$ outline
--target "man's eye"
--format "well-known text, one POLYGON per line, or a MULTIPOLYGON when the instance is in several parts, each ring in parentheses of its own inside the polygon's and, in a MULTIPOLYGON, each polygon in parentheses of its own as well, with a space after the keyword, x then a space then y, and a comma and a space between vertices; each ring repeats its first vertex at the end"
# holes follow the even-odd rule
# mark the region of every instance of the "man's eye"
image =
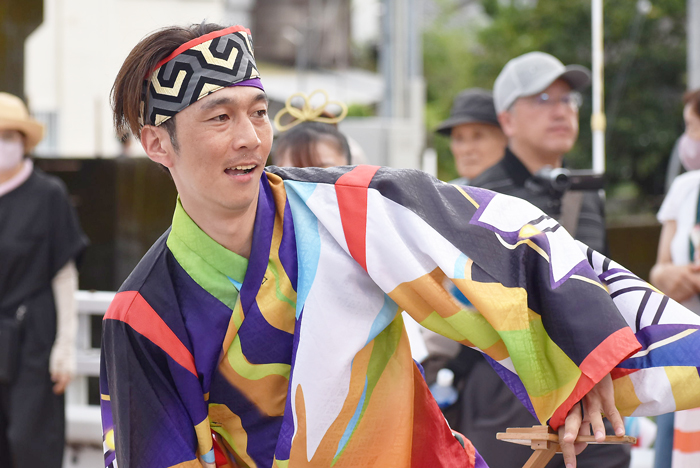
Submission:
POLYGON ((255 112, 254 114, 259 117, 263 117, 267 115, 267 111, 266 109, 262 109, 255 112))
POLYGON ((216 121, 225 121, 229 118, 227 114, 222 114, 217 116, 213 119, 216 121))

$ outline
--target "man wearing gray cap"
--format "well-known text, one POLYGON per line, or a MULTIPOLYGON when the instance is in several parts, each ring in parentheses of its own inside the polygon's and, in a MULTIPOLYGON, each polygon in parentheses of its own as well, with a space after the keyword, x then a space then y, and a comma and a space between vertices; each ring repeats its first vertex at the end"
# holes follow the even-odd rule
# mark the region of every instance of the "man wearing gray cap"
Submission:
MULTIPOLYGON (((590 84, 590 73, 585 67, 577 65, 564 66, 557 58, 542 52, 531 52, 508 61, 496 80, 494 86, 494 102, 499 121, 508 141, 503 159, 472 181, 472 185, 525 199, 556 219, 577 239, 598 251, 605 253, 607 249, 603 203, 596 191, 575 191, 556 186, 547 174, 562 166, 564 155, 571 150, 578 136, 578 110, 581 103, 580 90, 590 84)), ((536 424, 534 419, 480 356, 473 355, 475 363, 468 378, 475 387, 471 393, 471 401, 465 403, 464 408, 478 408, 462 416, 462 431, 475 443, 490 466, 521 467, 531 453, 530 448, 492 442, 492 434, 506 428, 536 424), (491 406, 485 405, 485 401, 498 402, 491 406)), ((588 448, 578 458, 578 467, 615 468, 629 466, 630 458, 629 448, 619 445, 596 445, 588 448)), ((563 466, 562 457, 555 457, 547 467, 563 466)))
POLYGON ((564 66, 557 58, 542 52, 531 52, 513 59, 507 63, 494 83, 494 102, 499 121, 509 142, 502 160, 473 181, 473 185, 526 199, 560 222, 573 236, 599 252, 605 253, 607 249, 602 201, 595 191, 575 192, 556 187, 549 175, 551 169, 561 168, 564 156, 574 145, 578 135, 578 109, 581 103, 580 91, 590 83, 590 73, 586 68, 578 65, 564 66))

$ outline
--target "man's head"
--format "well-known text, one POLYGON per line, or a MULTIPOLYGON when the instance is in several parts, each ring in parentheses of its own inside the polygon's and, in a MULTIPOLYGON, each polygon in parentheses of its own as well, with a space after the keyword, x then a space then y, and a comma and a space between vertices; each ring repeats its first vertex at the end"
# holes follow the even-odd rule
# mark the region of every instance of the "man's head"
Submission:
POLYGON ((565 66, 553 56, 540 52, 532 52, 513 59, 507 63, 497 78, 494 85, 494 99, 499 121, 508 140, 509 146, 531 171, 535 171, 545 165, 560 166, 563 155, 572 149, 578 135, 578 109, 581 103, 581 97, 578 91, 586 87, 590 82, 590 72, 584 67, 576 65, 565 66))
POLYGON ((115 124, 119 133, 129 129, 141 142, 149 157, 170 170, 185 209, 222 213, 249 209, 257 201, 258 183, 272 143, 272 131, 267 115, 267 99, 260 82, 252 51, 252 41, 248 30, 239 26, 224 28, 215 24, 199 24, 188 28, 174 27, 162 29, 143 39, 130 53, 119 72, 112 91, 115 124))
POLYGON ((493 98, 490 92, 482 89, 475 88, 463 91, 455 98, 449 117, 436 128, 436 132, 450 137, 450 148, 455 160, 455 165, 460 176, 469 179, 473 179, 495 164, 502 158, 506 144, 506 139, 499 125, 494 106, 493 98))

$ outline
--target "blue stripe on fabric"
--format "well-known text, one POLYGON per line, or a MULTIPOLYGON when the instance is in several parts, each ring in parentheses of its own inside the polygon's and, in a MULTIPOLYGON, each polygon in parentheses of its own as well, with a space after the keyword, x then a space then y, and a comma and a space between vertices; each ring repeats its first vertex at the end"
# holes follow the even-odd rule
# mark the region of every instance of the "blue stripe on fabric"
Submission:
POLYGON ((655 367, 677 366, 700 367, 700 355, 697 351, 700 347, 700 333, 696 332, 682 338, 649 351, 646 355, 635 358, 629 358, 621 363, 616 367, 627 369, 643 369, 655 367))
POLYGON ((398 311, 398 306, 386 293, 384 296, 384 304, 372 324, 366 345, 373 340, 394 320, 398 311))
POLYGON ((242 286, 242 283, 239 282, 230 277, 227 276, 227 277, 230 281, 236 288, 239 292, 242 286))
POLYGON ((294 220, 294 226, 297 243, 297 258, 299 269, 296 310, 296 317, 298 320, 316 275, 320 256, 320 238, 317 219, 308 207, 306 203, 316 188, 316 184, 290 181, 284 181, 287 197, 294 220))
POLYGON ((453 278, 458 279, 465 279, 465 271, 467 262, 469 259, 464 253, 460 253, 458 257, 455 262, 453 278))
POLYGON ((209 452, 201 456, 202 460, 206 463, 211 463, 209 464, 215 463, 215 453, 213 448, 209 452))
POLYGON ((357 406, 356 410, 339 442, 338 448, 334 458, 337 458, 346 445, 350 438, 358 422, 363 408, 367 390, 368 384, 368 380, 366 376, 363 392, 357 406))

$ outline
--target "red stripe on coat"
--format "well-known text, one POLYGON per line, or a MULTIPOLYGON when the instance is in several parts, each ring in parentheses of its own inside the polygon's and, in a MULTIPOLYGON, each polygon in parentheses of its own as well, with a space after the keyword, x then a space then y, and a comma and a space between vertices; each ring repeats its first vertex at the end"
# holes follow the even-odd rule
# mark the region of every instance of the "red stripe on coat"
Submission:
POLYGON ((156 312, 137 291, 124 291, 116 294, 105 315, 104 320, 111 319, 121 321, 129 325, 132 329, 146 338, 161 349, 177 363, 197 377, 197 373, 194 358, 190 352, 156 312))
POLYGON ((455 438, 428 387, 423 376, 414 364, 413 369, 414 386, 413 433, 412 441, 411 462, 411 468, 451 468, 455 467, 466 468, 473 468, 475 464, 475 450, 469 439, 464 438, 465 448, 455 438))
POLYGON ((366 258, 366 236, 367 214, 367 193, 370 182, 380 166, 361 165, 340 177, 335 183, 335 187, 343 230, 351 256, 367 271, 366 258))
POLYGON ((606 375, 611 372, 615 366, 642 348, 630 327, 624 327, 611 334, 586 357, 579 367, 582 373, 572 393, 554 413, 549 423, 552 428, 556 429, 563 423, 570 409, 579 401, 606 375))

